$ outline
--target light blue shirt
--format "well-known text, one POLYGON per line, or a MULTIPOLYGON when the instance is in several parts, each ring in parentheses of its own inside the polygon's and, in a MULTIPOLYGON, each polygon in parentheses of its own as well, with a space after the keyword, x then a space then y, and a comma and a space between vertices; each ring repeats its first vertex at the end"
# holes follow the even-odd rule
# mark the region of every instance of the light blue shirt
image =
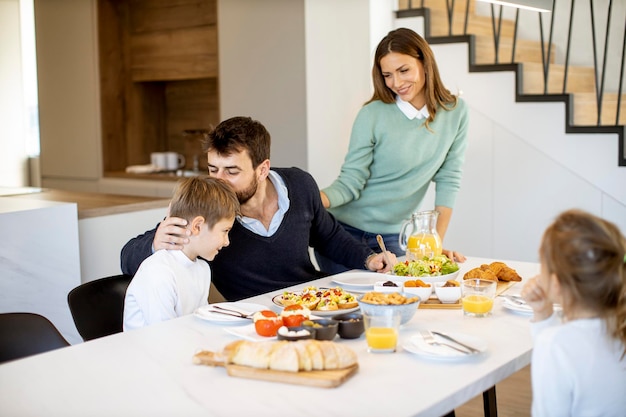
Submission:
POLYGON ((237 219, 245 228, 261 236, 268 237, 273 235, 277 230, 282 222, 285 214, 289 208, 290 204, 288 196, 288 191, 282 178, 274 171, 270 170, 268 177, 276 189, 278 196, 278 210, 274 215, 269 226, 269 229, 265 229, 264 225, 257 219, 244 216, 239 216, 237 219))

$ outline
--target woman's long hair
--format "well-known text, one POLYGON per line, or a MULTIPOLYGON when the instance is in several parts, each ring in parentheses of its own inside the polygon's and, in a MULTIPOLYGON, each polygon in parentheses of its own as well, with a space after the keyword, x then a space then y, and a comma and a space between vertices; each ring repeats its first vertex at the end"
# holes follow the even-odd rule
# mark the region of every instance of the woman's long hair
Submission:
POLYGON ((395 93, 386 86, 382 73, 380 62, 383 57, 392 52, 408 55, 421 61, 424 67, 425 83, 425 100, 429 115, 425 123, 426 127, 433 121, 439 107, 449 111, 456 106, 458 98, 454 95, 443 85, 433 53, 427 42, 418 34, 408 28, 399 28, 388 33, 378 45, 375 54, 372 75, 374 90, 373 96, 366 104, 376 100, 380 100, 385 103, 395 103, 395 93))

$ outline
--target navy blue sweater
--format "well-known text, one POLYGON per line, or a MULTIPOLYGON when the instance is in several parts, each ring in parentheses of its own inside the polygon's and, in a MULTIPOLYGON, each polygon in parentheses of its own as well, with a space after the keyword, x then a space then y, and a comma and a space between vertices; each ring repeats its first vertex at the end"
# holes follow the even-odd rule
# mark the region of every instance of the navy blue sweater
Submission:
MULTIPOLYGON (((227 300, 234 301, 316 279, 327 274, 315 270, 309 256, 308 247, 313 247, 323 255, 349 268, 363 269, 365 260, 372 252, 369 248, 349 235, 322 205, 317 185, 311 175, 297 168, 277 168, 273 170, 283 178, 287 188, 290 205, 279 228, 273 236, 265 237, 255 234, 236 221, 229 235, 230 245, 222 249, 210 264, 212 272, 212 281, 218 290, 227 300)), ((156 232, 156 228, 129 241, 121 251, 121 264, 123 273, 134 275, 141 262, 152 254, 152 243, 156 232)))

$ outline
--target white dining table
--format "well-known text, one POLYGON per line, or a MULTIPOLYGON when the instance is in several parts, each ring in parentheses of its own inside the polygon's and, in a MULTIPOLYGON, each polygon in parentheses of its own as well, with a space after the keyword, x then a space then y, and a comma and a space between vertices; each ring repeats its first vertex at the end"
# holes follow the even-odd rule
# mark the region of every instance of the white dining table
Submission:
MULTIPOLYGON (((530 315, 503 308, 503 298, 498 297, 492 315, 485 318, 465 317, 460 309, 418 309, 413 319, 400 329, 400 346, 421 330, 427 329, 468 334, 485 342, 488 349, 482 354, 453 359, 434 359, 409 352, 401 347, 394 353, 380 354, 368 353, 364 336, 354 340, 334 339, 357 352, 359 366, 358 371, 337 388, 323 388, 227 376, 225 368, 194 365, 191 358, 199 349, 218 351, 238 337, 226 331, 233 325, 213 323, 190 315, 136 330, 117 334, 0 365, 0 415, 5 416, 276 416, 402 416, 442 416, 530 364, 532 343, 529 325, 530 315)), ((504 260, 526 280, 539 272, 539 264, 504 260)), ((271 299, 283 291, 275 291, 242 301, 261 304, 280 312, 271 299)), ((461 267, 458 279, 469 269, 492 260, 470 257, 461 267)), ((305 284, 321 287, 337 285, 331 276, 305 284)), ((507 293, 519 293, 523 284, 517 282, 507 293)), ((289 289, 303 289, 304 284, 289 289)))

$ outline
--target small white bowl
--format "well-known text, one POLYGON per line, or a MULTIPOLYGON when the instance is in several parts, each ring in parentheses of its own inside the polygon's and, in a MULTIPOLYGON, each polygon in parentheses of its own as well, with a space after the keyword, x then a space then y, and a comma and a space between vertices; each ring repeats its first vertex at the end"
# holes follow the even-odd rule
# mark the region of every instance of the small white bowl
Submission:
POLYGON ((455 303, 461 299, 462 293, 460 285, 452 287, 444 287, 445 282, 439 282, 435 284, 435 292, 437 297, 442 303, 447 304, 455 303))
POLYGON ((404 289, 403 281, 396 281, 389 280, 385 281, 379 281, 375 282, 374 287, 374 291, 384 293, 390 293, 395 292, 402 293, 404 289), (383 285, 390 282, 394 282, 395 286, 383 285))
POLYGON ((430 297, 433 291, 433 285, 435 284, 426 283, 429 285, 426 287, 404 287, 404 292, 408 294, 415 295, 419 296, 421 301, 422 302, 426 302, 430 297))

